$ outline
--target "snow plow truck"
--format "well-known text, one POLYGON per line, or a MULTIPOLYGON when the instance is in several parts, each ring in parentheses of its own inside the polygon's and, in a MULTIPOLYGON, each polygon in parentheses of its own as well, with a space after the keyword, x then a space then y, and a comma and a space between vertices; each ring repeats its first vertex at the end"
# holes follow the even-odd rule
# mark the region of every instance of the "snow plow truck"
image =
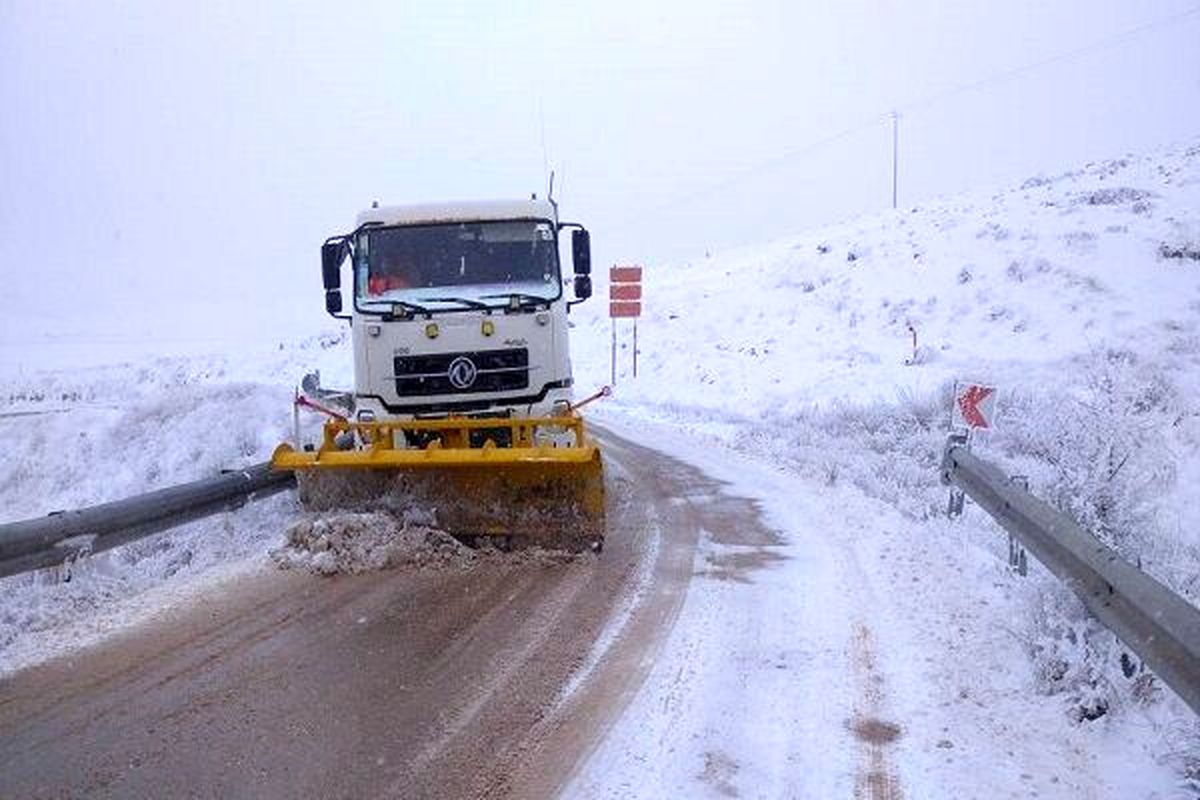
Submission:
POLYGON ((572 374, 568 342, 568 311, 591 295, 589 233, 580 224, 559 222, 556 203, 532 199, 409 206, 373 206, 360 214, 353 232, 328 238, 320 249, 326 311, 350 325, 354 365, 354 390, 338 393, 321 389, 316 376, 307 376, 295 400, 327 415, 321 441, 304 445, 299 439, 275 449, 273 467, 296 472, 301 501, 309 510, 415 507, 433 512, 436 525, 460 538, 499 537, 504 545, 600 550, 604 534, 604 486, 601 455, 572 399, 572 374), (573 278, 568 298, 560 264, 560 234, 570 229, 573 278), (342 271, 351 276, 349 309, 343 311, 342 271))

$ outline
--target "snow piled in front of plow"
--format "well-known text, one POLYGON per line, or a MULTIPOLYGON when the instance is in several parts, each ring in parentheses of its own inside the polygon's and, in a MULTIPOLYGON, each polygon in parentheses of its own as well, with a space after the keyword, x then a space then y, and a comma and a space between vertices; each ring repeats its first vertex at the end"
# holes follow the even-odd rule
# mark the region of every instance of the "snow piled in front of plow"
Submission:
POLYGON ((444 531, 421 524, 414 524, 384 512, 345 512, 308 516, 291 525, 287 532, 285 545, 271 551, 271 557, 281 568, 306 570, 319 575, 350 574, 400 567, 435 568, 464 568, 476 565, 481 555, 444 531))

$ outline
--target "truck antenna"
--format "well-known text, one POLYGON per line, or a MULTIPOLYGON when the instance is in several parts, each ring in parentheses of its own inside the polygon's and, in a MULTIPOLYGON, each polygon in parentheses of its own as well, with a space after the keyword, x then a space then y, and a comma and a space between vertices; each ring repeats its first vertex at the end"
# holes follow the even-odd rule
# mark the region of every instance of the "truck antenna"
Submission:
POLYGON ((538 103, 538 110, 541 148, 542 152, 542 156, 543 176, 545 177, 549 171, 548 162, 548 153, 547 149, 544 110, 542 97, 539 94, 538 103))
POLYGON ((548 185, 547 199, 554 211, 555 217, 555 222, 557 222, 558 216, 558 204, 554 197, 554 187, 555 173, 552 169, 549 174, 548 185))

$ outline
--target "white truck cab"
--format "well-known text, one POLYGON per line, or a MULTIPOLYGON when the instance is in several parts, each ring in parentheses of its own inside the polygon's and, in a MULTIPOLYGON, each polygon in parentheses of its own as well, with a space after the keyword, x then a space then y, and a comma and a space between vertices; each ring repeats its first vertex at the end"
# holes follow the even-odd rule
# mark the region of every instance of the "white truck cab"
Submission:
POLYGON ((354 232, 328 239, 321 250, 327 312, 351 324, 355 375, 353 415, 358 422, 462 416, 505 417, 549 416, 570 407, 572 376, 568 339, 567 310, 591 295, 589 234, 581 225, 559 222, 555 203, 535 200, 465 202, 408 206, 375 206, 359 214, 354 232), (573 299, 569 300, 560 264, 559 233, 572 227, 573 299), (341 269, 348 257, 352 268, 349 313, 343 313, 341 269))

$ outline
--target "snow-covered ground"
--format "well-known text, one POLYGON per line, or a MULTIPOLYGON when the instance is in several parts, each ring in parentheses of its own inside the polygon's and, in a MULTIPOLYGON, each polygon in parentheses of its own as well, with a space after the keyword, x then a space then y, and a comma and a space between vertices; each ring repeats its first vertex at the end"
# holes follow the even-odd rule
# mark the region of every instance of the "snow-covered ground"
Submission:
MULTIPOLYGON (((1200 145, 1193 143, 1167 152, 1121 158, 1027 181, 1017 188, 934 200, 780 241, 679 265, 646 265, 646 316, 639 322, 639 378, 631 379, 630 324, 621 323, 617 391, 603 414, 685 429, 695 438, 788 471, 796 483, 793 497, 821 496, 834 511, 830 538, 854 549, 878 600, 870 613, 893 646, 879 648, 895 677, 895 702, 921 720, 957 720, 943 753, 927 723, 903 740, 900 773, 919 795, 973 796, 985 785, 1000 794, 1055 796, 1190 796, 1200 778, 1200 727, 1184 705, 1149 679, 1111 635, 1086 618, 1068 591, 1035 567, 1027 579, 1007 573, 1005 535, 975 508, 959 524, 945 520, 946 490, 937 483, 936 468, 949 420, 949 388, 958 377, 1000 387, 999 428, 977 446, 994 459, 1194 603, 1200 601, 1200 497, 1193 490, 1200 468, 1200 145)), ((597 303, 576 316, 577 381, 585 388, 608 381, 610 323, 597 303)), ((722 730, 719 719, 673 725, 661 744, 722 730)), ((754 488, 749 467, 735 483, 742 490, 787 509, 787 499, 754 488)), ((604 748, 597 764, 623 763, 616 746, 635 752, 648 741, 633 739, 604 748)), ((807 544, 814 533, 792 511, 780 526, 807 544)), ((750 588, 732 587, 752 609, 766 605, 750 588)), ((734 758, 755 760, 752 741, 734 758)), ((643 710, 655 703, 652 686, 642 695, 643 710)), ((734 784, 754 796, 754 780, 734 784)), ((691 778, 705 774, 693 758, 691 778)))
POLYGON ((1187 720, 1182 712, 1129 706, 1116 724, 1074 725, 1061 703, 1041 695, 1018 628, 1026 588, 996 554, 981 552, 978 532, 944 522, 920 526, 891 506, 848 486, 816 487, 794 472, 749 453, 731 450, 716 437, 680 438, 677 427, 610 410, 605 421, 639 440, 697 466, 726 484, 729 495, 753 499, 783 542, 765 546, 732 544, 712 535, 702 542, 684 608, 641 691, 565 792, 568 797, 640 798, 661 797, 823 798, 828 797, 1183 797, 1174 760, 1160 757, 1187 743, 1170 719, 1187 720), (885 733, 874 752, 870 737, 854 735, 872 724, 885 733), (886 787, 874 793, 860 784, 874 771, 886 787))
MULTIPOLYGON (((1006 190, 930 201, 793 238, 682 264, 646 266, 646 315, 640 323, 640 377, 628 376, 628 324, 622 325, 622 376, 596 414, 730 481, 730 491, 755 498, 784 537, 782 559, 754 572, 748 582, 697 580, 648 683, 573 784, 578 794, 604 796, 824 796, 851 781, 851 753, 814 760, 810 743, 853 722, 856 680, 883 686, 874 712, 898 726, 889 757, 908 796, 1183 797, 1200 777, 1200 729, 1180 702, 1138 672, 1125 676, 1112 638, 1084 619, 1066 591, 1036 568, 1024 579, 1006 571, 1004 536, 976 509, 949 523, 935 469, 948 417, 947 382, 962 376, 992 383, 1001 389, 1000 429, 980 447, 1194 601, 1200 598, 1200 497, 1190 490, 1200 473, 1200 143, 1169 151, 1099 163, 1006 190), (839 666, 855 660, 875 665, 857 678, 839 666)), ((265 459, 289 430, 291 388, 302 373, 318 367, 327 386, 349 382, 348 343, 324 319, 312 296, 312 333, 279 341, 116 338, 106 343, 23 328, 0 341, 0 428, 10 452, 0 464, 0 522, 96 502, 265 459)), ((97 557, 77 567, 70 583, 21 576, 0 583, 0 674, 98 636, 187 593, 167 590, 263 564, 293 508, 281 497, 97 557)), ((573 312, 576 385, 582 394, 608 381, 609 323, 602 295, 573 312)), ((723 546, 707 541, 698 556, 698 572, 723 546)))

